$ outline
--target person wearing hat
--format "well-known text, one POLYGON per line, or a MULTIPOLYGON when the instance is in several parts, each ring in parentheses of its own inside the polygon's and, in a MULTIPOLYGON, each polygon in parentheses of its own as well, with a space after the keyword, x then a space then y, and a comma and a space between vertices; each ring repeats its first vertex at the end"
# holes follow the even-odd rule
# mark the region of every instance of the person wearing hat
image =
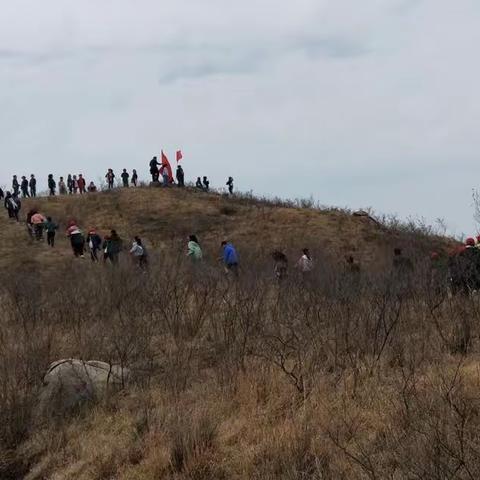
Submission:
POLYGON ((84 253, 85 241, 83 233, 77 225, 75 221, 71 220, 68 224, 67 235, 70 239, 72 250, 75 257, 84 258, 84 253))
POLYGON ((90 253, 91 258, 92 262, 97 262, 99 261, 98 257, 98 253, 102 246, 103 241, 101 237, 97 232, 95 228, 90 228, 88 234, 87 239, 87 243, 89 247, 90 253))

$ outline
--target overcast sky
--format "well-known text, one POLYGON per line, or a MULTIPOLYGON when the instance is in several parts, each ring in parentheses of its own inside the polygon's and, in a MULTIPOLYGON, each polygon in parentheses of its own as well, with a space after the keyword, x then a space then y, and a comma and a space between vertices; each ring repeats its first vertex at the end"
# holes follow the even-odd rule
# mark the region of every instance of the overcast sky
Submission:
POLYGON ((225 0, 16 0, 2 1, 0 17, 0 184, 9 184, 12 174, 37 174, 44 187, 47 174, 82 173, 95 181, 108 169, 137 168, 141 177, 148 177, 148 161, 163 148, 172 159, 177 148, 183 149, 186 177, 210 175, 213 186, 223 185, 230 174, 235 177, 237 188, 262 194, 314 198, 324 204, 360 208, 372 207, 379 212, 446 220, 452 233, 474 232, 471 193, 479 178, 480 68, 477 57, 480 40, 480 2, 476 0, 244 0, 240 2, 225 0))

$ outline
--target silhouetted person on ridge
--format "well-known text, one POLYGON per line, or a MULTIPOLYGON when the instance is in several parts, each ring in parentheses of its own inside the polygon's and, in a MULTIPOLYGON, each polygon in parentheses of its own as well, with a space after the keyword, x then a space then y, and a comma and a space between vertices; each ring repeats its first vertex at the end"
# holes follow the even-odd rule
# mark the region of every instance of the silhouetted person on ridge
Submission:
POLYGON ((14 175, 12 181, 12 195, 14 196, 18 196, 20 188, 20 187, 19 183, 17 179, 17 175, 14 175))
POLYGON ((78 192, 79 185, 78 184, 77 176, 75 175, 73 175, 72 179, 72 183, 73 193, 76 195, 78 192))
POLYGON ((74 184, 73 179, 71 174, 68 174, 67 179, 67 184, 68 192, 70 195, 74 193, 73 192, 74 184))
POLYGON ((163 183, 163 187, 168 187, 170 183, 169 171, 168 170, 166 165, 162 165, 161 169, 160 170, 162 175, 163 183))
POLYGON ((230 176, 226 184, 228 186, 228 190, 230 195, 233 195, 234 185, 234 181, 233 177, 230 176))
POLYGON ((108 169, 107 173, 105 176, 105 177, 107 181, 107 186, 109 190, 113 189, 114 187, 114 183, 115 175, 112 169, 108 169))
POLYGON ((205 177, 204 175, 203 179, 202 183, 203 183, 204 189, 207 193, 209 190, 209 185, 210 183, 206 175, 205 177))
POLYGON ((67 188, 66 184, 64 180, 64 177, 60 177, 59 180, 58 184, 59 194, 62 195, 62 196, 67 194, 67 188))
POLYGON ((24 176, 21 177, 22 180, 20 186, 23 199, 24 198, 26 198, 30 196, 28 191, 29 183, 26 177, 24 176))
POLYGON ((196 188, 202 190, 203 192, 203 188, 204 189, 202 184, 201 177, 197 177, 196 183, 195 186, 196 188))
POLYGON ((177 178, 178 187, 182 188, 185 186, 184 179, 184 171, 181 165, 178 165, 176 171, 176 180, 177 178))
POLYGON ((137 187, 138 179, 138 175, 136 169, 133 169, 131 179, 131 184, 135 187, 137 187))
POLYGON ((129 186, 129 180, 130 176, 126 169, 123 169, 121 176, 122 180, 122 183, 124 188, 128 188, 129 186))
POLYGON ((86 193, 86 182, 82 174, 79 174, 77 181, 77 185, 79 190, 79 193, 82 194, 86 193))
POLYGON ((93 193, 97 191, 97 188, 93 181, 91 181, 88 187, 88 191, 89 193, 93 193))
POLYGON ((56 183, 53 177, 53 174, 49 174, 48 177, 48 182, 49 195, 51 196, 55 196, 56 187, 56 183))
POLYGON ((3 199, 4 199, 4 192, 2 188, 0 188, 0 200, 3 199))
POLYGON ((32 174, 31 174, 29 182, 30 194, 31 197, 36 197, 36 189, 37 181, 34 175, 32 174))
POLYGON ((150 168, 150 173, 152 177, 152 181, 154 182, 158 182, 159 178, 159 171, 158 167, 162 164, 157 161, 157 157, 155 155, 150 162, 149 164, 150 168))

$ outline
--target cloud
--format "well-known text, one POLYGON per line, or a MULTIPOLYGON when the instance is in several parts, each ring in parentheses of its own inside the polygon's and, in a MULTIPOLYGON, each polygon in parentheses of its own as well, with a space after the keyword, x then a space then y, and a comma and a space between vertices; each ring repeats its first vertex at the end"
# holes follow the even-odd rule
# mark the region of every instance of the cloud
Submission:
POLYGON ((324 203, 356 206, 372 206, 381 211, 435 218, 444 216, 454 231, 473 229, 469 195, 480 170, 477 166, 480 68, 476 65, 473 48, 480 39, 480 6, 472 0, 383 0, 359 1, 300 0, 295 3, 251 0, 227 5, 221 0, 190 1, 116 0, 93 1, 51 0, 47 4, 26 0, 4 5, 0 19, 0 182, 7 183, 11 175, 34 172, 43 180, 50 171, 58 175, 81 169, 87 176, 98 179, 109 166, 137 168, 146 175, 148 159, 161 148, 172 152, 180 147, 184 150, 187 176, 210 175, 215 184, 224 185, 224 177, 233 174, 242 189, 287 196, 314 196, 324 203))

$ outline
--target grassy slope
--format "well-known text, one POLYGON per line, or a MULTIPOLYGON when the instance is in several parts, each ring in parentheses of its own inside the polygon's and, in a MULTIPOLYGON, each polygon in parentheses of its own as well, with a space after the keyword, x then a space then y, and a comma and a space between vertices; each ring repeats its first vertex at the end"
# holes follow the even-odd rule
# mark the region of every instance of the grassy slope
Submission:
MULTIPOLYGON (((258 201, 237 200, 218 195, 187 191, 143 188, 93 194, 84 196, 29 199, 23 202, 22 217, 32 206, 61 224, 57 239, 58 248, 53 252, 41 245, 32 245, 27 237, 24 225, 13 225, 4 215, 0 216, 1 266, 26 267, 36 264, 43 269, 54 266, 71 255, 64 233, 68 219, 75 218, 84 230, 94 225, 103 235, 114 227, 125 240, 131 239, 133 235, 140 235, 150 247, 168 252, 169 248, 182 249, 188 234, 196 233, 212 258, 217 256, 220 239, 227 237, 240 247, 243 255, 253 249, 266 257, 275 248, 282 248, 292 258, 298 257, 300 249, 306 246, 315 247, 317 256, 327 254, 336 261, 342 262, 345 255, 352 255, 365 265, 382 268, 388 261, 393 247, 399 245, 413 256, 421 243, 415 237, 415 248, 411 247, 412 240, 408 234, 396 233, 380 227, 366 218, 353 216, 341 211, 277 207, 258 201)), ((425 241, 432 244, 431 249, 451 242, 431 237, 425 241)))
MULTIPOLYGON (((87 416, 73 419, 59 429, 34 432, 21 453, 33 466, 26 479, 65 479, 86 480, 110 478, 144 480, 160 478, 235 478, 242 479, 263 478, 314 478, 297 472, 308 472, 316 461, 332 470, 330 478, 371 478, 357 475, 363 470, 339 455, 339 451, 324 437, 325 432, 341 430, 345 414, 361 420, 361 441, 370 447, 369 440, 397 430, 399 406, 391 400, 399 398, 389 364, 385 366, 385 374, 374 377, 362 369, 353 372, 347 369, 340 385, 334 376, 321 375, 304 407, 288 380, 278 371, 253 360, 250 368, 237 374, 234 384, 227 388, 216 376, 230 376, 229 369, 192 367, 186 362, 195 381, 180 395, 159 385, 143 392, 134 390, 119 398, 117 404, 98 407, 87 416)), ((10 223, 4 215, 0 216, 0 261, 3 268, 37 268, 52 273, 66 261, 76 266, 63 233, 68 218, 76 218, 84 229, 94 225, 104 233, 115 227, 125 239, 139 233, 153 249, 165 252, 175 248, 183 249, 186 235, 193 232, 198 234, 211 258, 217 256, 219 240, 227 235, 237 244, 244 259, 250 246, 257 256, 267 255, 274 247, 285 248, 292 257, 305 245, 312 245, 319 255, 323 249, 334 261, 352 253, 363 263, 375 267, 387 262, 393 245, 401 245, 414 254, 412 236, 386 230, 368 220, 340 212, 276 207, 261 203, 179 190, 139 189, 79 197, 45 198, 25 202, 23 214, 34 205, 61 223, 58 246, 54 251, 28 240, 24 226, 10 223)), ((195 362, 209 364, 209 336, 202 337, 197 347, 187 339, 181 342, 178 353, 165 355, 174 359, 173 372, 181 370, 183 351, 192 350, 195 362)), ((68 356, 74 340, 69 330, 65 337, 65 346, 53 345, 68 356)), ((444 372, 454 372, 456 361, 446 355, 442 364, 444 372)), ((362 451, 362 443, 351 447, 353 452, 362 451)), ((381 465, 392 463, 387 454, 381 465)), ((431 237, 426 243, 443 242, 431 237)), ((417 236, 415 249, 422 243, 417 236)))

